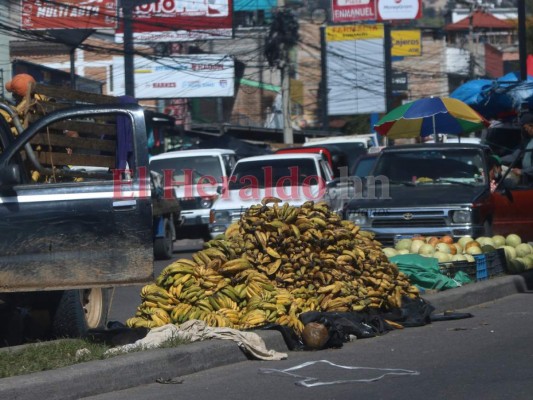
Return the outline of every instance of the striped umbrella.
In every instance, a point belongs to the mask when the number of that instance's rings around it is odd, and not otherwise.
[[[382,117],[374,127],[378,133],[391,139],[424,137],[434,135],[436,139],[438,134],[462,135],[479,130],[490,125],[487,120],[465,103],[457,99],[446,97],[430,97],[416,100],[397,107]]]

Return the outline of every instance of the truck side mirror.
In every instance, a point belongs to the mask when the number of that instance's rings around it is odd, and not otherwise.
[[[20,169],[18,165],[8,165],[0,168],[0,185],[11,185],[16,184],[21,182],[21,178]]]

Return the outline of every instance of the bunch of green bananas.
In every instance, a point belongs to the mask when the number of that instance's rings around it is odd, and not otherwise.
[[[144,287],[141,292],[141,303],[134,317],[128,319],[127,324],[134,327],[141,326],[150,328],[168,323],[180,323],[193,319],[201,319],[211,326],[247,329],[270,323],[288,325],[300,334],[304,327],[297,316],[306,311],[364,311],[371,308],[386,310],[401,307],[403,297],[415,298],[419,295],[416,287],[411,285],[407,277],[391,263],[383,252],[381,243],[375,241],[372,233],[361,230],[350,221],[343,220],[324,203],[307,202],[297,208],[274,198],[265,198],[261,203],[251,207],[221,235],[205,244],[203,249],[193,254],[191,259],[180,259],[165,268],[153,283]]]

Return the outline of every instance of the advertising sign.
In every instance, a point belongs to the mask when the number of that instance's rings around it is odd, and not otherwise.
[[[391,33],[391,55],[400,57],[421,56],[422,51],[421,40],[421,30],[392,30]]]
[[[331,14],[332,22],[338,23],[373,20],[377,20],[376,4],[376,0],[332,0],[332,10]]]
[[[336,23],[341,23],[363,21],[408,20],[422,18],[422,0],[331,0],[331,22]]]
[[[71,29],[115,29],[117,25],[117,0],[57,0],[53,1],[33,0],[22,0],[21,5],[21,28],[27,30]]]
[[[134,57],[134,68],[135,98],[140,99],[184,98],[213,97],[232,97],[234,93],[234,82],[235,78],[234,61],[231,57],[224,55],[203,54],[199,55],[176,56],[169,58],[159,58],[155,61],[140,57]],[[113,57],[113,69],[116,76],[116,82],[124,81],[118,77],[124,75],[124,57]],[[125,95],[125,83],[123,82],[114,91],[115,96]]]
[[[356,25],[330,26],[326,27],[326,67],[328,116],[378,113],[386,111],[385,70],[385,51],[384,40],[385,32],[383,24],[363,25]]]
[[[172,42],[214,39],[228,39],[233,37],[232,19],[233,15],[233,0],[158,0],[160,1],[135,7],[133,11],[133,36],[135,42]],[[118,44],[123,42],[123,26],[119,26],[115,36],[115,40]]]
[[[418,19],[422,17],[422,0],[377,0],[378,10],[378,20],[382,21],[391,20],[407,20]]]

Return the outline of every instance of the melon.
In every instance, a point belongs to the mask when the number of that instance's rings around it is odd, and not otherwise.
[[[435,250],[449,254],[451,253],[450,246],[449,244],[442,242],[435,244]]]
[[[451,260],[452,262],[459,261],[466,261],[467,259],[465,255],[461,254],[456,254],[451,256]]]
[[[466,253],[472,255],[476,255],[481,254],[483,253],[480,247],[478,246],[471,246],[466,249]]]
[[[506,259],[508,262],[516,258],[516,251],[514,247],[505,245],[503,248],[505,252]]]
[[[430,256],[434,254],[435,253],[435,249],[431,244],[427,243],[421,245],[418,252],[421,255]]]
[[[456,249],[456,253],[458,254],[462,254],[463,252],[463,247],[458,243],[453,243],[453,245]]]
[[[451,255],[448,253],[447,253],[440,251],[435,251],[433,255],[434,258],[438,259],[438,262],[441,263],[450,262],[451,260]]]
[[[504,245],[505,245],[505,237],[501,235],[494,235],[492,238],[494,245],[494,247],[498,248]]]
[[[464,256],[467,262],[474,262],[476,261],[473,255],[469,254],[464,254]]]
[[[397,250],[401,250],[405,249],[409,250],[411,246],[412,242],[412,239],[406,238],[402,239],[401,239],[396,243],[395,248]]]
[[[517,261],[518,260],[524,264],[524,269],[527,270],[533,269],[533,258],[527,257],[517,257]]]
[[[419,253],[419,249],[422,245],[426,244],[425,241],[424,241],[420,239],[413,239],[412,242],[410,249],[410,253],[418,254]]]
[[[394,256],[398,255],[398,251],[395,249],[390,247],[386,247],[382,249],[382,250],[388,258],[390,258]]]
[[[409,250],[407,249],[399,249],[401,250],[397,250],[398,255],[400,255],[409,254]]]
[[[483,253],[488,253],[492,252],[496,250],[495,247],[488,244],[484,244],[486,245],[482,245],[481,249]]]
[[[515,247],[522,243],[522,241],[519,235],[515,234],[510,234],[506,236],[505,240],[505,244],[509,246]]]
[[[464,249],[466,244],[467,243],[474,240],[471,236],[464,236],[460,238],[459,239],[457,243]]]
[[[524,271],[525,269],[525,264],[519,260],[517,259],[513,259],[509,261],[507,265],[508,271],[514,274],[520,273]]]
[[[451,245],[454,241],[452,236],[448,235],[445,235],[440,238],[441,242],[446,243]]]
[[[531,248],[529,244],[527,243],[521,243],[515,247],[516,252],[516,256],[520,258],[524,257],[529,254],[531,253]]]

